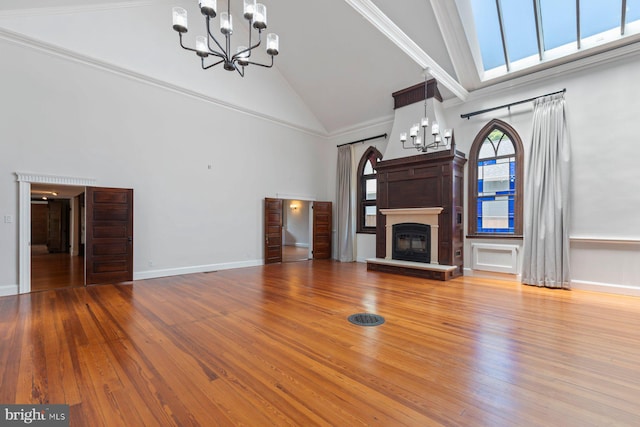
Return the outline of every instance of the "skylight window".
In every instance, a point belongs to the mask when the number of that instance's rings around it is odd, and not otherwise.
[[[486,0],[467,0],[470,2],[474,24],[475,35],[467,35],[477,39],[484,73],[484,80],[504,74],[511,71],[524,69],[540,63],[566,56],[597,46],[605,45],[630,35],[640,33],[640,0]]]
[[[543,34],[544,50],[550,50],[571,43],[576,43],[577,37],[576,4],[576,0],[540,0],[540,13],[543,24]],[[533,15],[529,19],[536,19]]]

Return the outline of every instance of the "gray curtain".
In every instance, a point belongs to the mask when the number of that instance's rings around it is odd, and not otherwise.
[[[524,214],[524,246],[522,280],[524,284],[556,288],[570,288],[569,255],[569,198],[570,150],[566,135],[564,94],[537,98],[534,105],[532,140],[527,161],[525,185]]]
[[[350,262],[354,261],[354,244],[355,234],[353,225],[354,207],[352,187],[352,145],[347,145],[338,148],[337,175],[337,187],[336,196],[337,204],[336,208],[337,214],[337,259],[342,262]]]

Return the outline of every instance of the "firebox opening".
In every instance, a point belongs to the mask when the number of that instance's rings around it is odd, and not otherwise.
[[[402,223],[393,225],[392,229],[393,235],[392,258],[398,260],[412,261],[426,263],[430,263],[430,250],[431,246],[430,239],[430,226],[426,224],[414,223]]]

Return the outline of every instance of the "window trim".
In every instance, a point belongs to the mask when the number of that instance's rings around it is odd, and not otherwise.
[[[364,153],[360,160],[357,171],[357,199],[358,203],[357,220],[357,233],[372,234],[376,233],[376,227],[369,227],[365,226],[366,221],[365,210],[365,206],[376,206],[376,212],[378,202],[377,197],[373,200],[365,200],[366,194],[366,179],[377,178],[377,174],[370,174],[364,175],[364,169],[368,161],[370,160],[374,169],[377,165],[377,161],[382,160],[382,155],[376,147],[370,146]]]
[[[498,119],[493,119],[480,130],[474,140],[469,153],[468,172],[469,179],[468,184],[468,231],[467,238],[522,238],[523,230],[523,212],[524,150],[520,136],[512,126]],[[478,182],[477,169],[479,152],[486,138],[496,129],[506,134],[513,143],[515,151],[516,163],[516,190],[514,200],[514,233],[492,233],[478,232],[477,227],[477,196]]]

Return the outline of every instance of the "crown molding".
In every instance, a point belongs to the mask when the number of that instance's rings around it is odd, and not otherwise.
[[[339,128],[332,132],[327,135],[327,138],[334,139],[339,138],[369,130],[376,127],[393,125],[394,119],[394,115],[388,115],[356,124],[351,126]]]
[[[178,85],[130,70],[105,61],[101,60],[35,39],[0,27],[0,39],[12,43],[29,48],[53,56],[103,70],[121,76],[203,101],[208,102],[229,110],[266,121],[316,137],[327,138],[327,133],[310,128],[238,105],[182,87]]]
[[[4,18],[28,16],[41,16],[63,14],[70,14],[122,9],[154,6],[157,2],[146,0],[134,1],[112,3],[91,4],[83,5],[63,6],[26,8],[0,11],[0,18]]]
[[[344,0],[346,2],[403,51],[423,69],[429,68],[431,76],[452,92],[458,98],[462,101],[466,100],[469,94],[467,90],[461,85],[451,76],[434,60],[425,52],[392,21],[374,4],[369,0]]]

